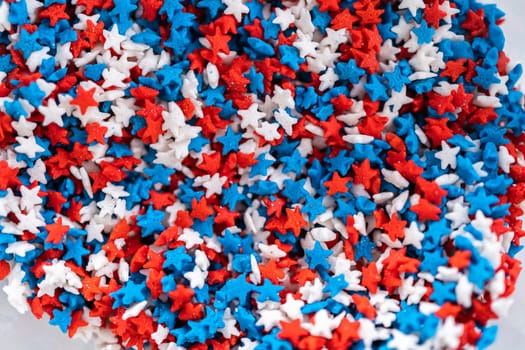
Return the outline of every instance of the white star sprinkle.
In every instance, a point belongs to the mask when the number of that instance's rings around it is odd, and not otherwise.
[[[292,135],[293,131],[293,125],[295,125],[298,121],[298,119],[291,117],[286,111],[282,109],[278,109],[274,114],[274,117],[276,120],[278,122],[288,135]]]
[[[398,7],[401,9],[408,9],[412,15],[414,18],[417,14],[418,9],[424,9],[425,7],[425,3],[421,0],[402,0]]]
[[[237,22],[241,22],[242,18],[242,15],[245,14],[249,13],[249,8],[241,1],[243,0],[222,0],[223,4],[227,5],[224,11],[225,14],[230,14],[234,16]]]
[[[37,124],[33,122],[28,121],[25,117],[20,117],[18,121],[12,121],[11,124],[15,130],[16,130],[18,135],[21,136],[28,137],[33,136],[33,130],[36,128]]]
[[[460,149],[459,147],[450,147],[445,141],[441,141],[441,148],[443,149],[435,154],[435,158],[441,160],[441,169],[446,169],[448,165],[449,167],[450,165],[451,169],[455,169],[457,165],[457,154],[459,153]]]
[[[238,113],[241,118],[241,128],[246,129],[250,125],[253,129],[259,127],[260,120],[265,118],[266,114],[258,110],[258,104],[254,103],[246,110],[239,110]]]
[[[7,295],[7,300],[19,313],[23,314],[29,311],[30,309],[27,299],[32,294],[31,290],[26,282],[21,282],[25,275],[25,272],[21,268],[21,263],[17,263],[11,267],[11,271],[8,276],[8,280],[7,284],[2,289]]]
[[[56,103],[55,99],[49,99],[47,102],[47,106],[39,106],[38,109],[40,113],[45,117],[42,123],[43,126],[47,126],[54,123],[61,127],[64,125],[63,122],[62,117],[67,111]]]
[[[299,53],[300,57],[305,58],[306,56],[315,57],[317,52],[316,50],[319,45],[317,42],[313,41],[309,35],[302,32],[303,31],[297,30],[297,40],[292,45],[298,49],[299,49]]]
[[[1,3],[0,4],[0,32],[9,31],[11,30],[11,23],[9,20],[9,6],[8,2],[3,2]]]
[[[119,34],[118,27],[115,23],[109,32],[108,30],[103,30],[103,35],[105,39],[104,45],[104,49],[107,50],[111,49],[116,53],[120,55],[121,53],[122,55],[121,43],[125,41],[127,39],[126,36]]]
[[[295,19],[295,18],[290,9],[283,10],[280,8],[276,8],[275,10],[276,16],[272,22],[272,23],[277,24],[279,25],[282,31],[284,31],[290,27],[290,24],[294,23]]]
[[[404,228],[404,232],[405,236],[403,240],[403,245],[413,245],[415,248],[420,249],[422,248],[421,243],[424,237],[424,235],[418,228],[418,224],[415,222],[411,222],[409,227]]]
[[[304,301],[303,301],[299,299],[295,299],[291,294],[287,294],[286,298],[286,302],[281,306],[281,310],[291,319],[297,319],[302,317],[302,315],[301,308],[305,305]]]
[[[46,150],[38,144],[34,136],[30,136],[32,137],[16,137],[16,141],[20,144],[14,148],[16,152],[25,154],[30,158],[34,158],[36,155],[36,153],[44,152]]]
[[[510,165],[514,163],[515,163],[515,157],[511,156],[506,146],[501,145],[499,146],[498,157],[498,165],[505,173],[509,173],[510,171]]]
[[[55,296],[55,289],[63,289],[73,294],[77,295],[79,294],[78,289],[82,287],[82,283],[78,275],[75,274],[69,267],[65,266],[65,261],[54,259],[50,265],[43,265],[43,269],[45,273],[44,279],[38,283],[39,290],[37,294],[38,298],[44,295]]]

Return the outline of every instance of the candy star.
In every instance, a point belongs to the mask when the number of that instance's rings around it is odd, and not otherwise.
[[[300,317],[302,315],[300,309],[301,311],[302,306],[304,306],[304,302],[302,300],[296,299],[291,295],[289,293],[286,298],[286,302],[281,307],[285,314],[291,319],[296,319]]]
[[[279,125],[275,123],[271,123],[264,121],[263,121],[259,127],[255,128],[255,131],[260,134],[268,141],[272,141],[280,138],[281,134],[277,131],[279,126]]]
[[[37,68],[37,67],[41,66],[43,60],[47,59],[51,57],[48,53],[50,49],[46,47],[45,47],[41,49],[42,50],[32,52],[27,61],[27,64],[30,70],[30,71],[34,72]]]
[[[25,230],[35,234],[39,232],[41,228],[45,226],[44,219],[40,215],[40,213],[35,210],[28,210],[26,214],[21,213],[16,215],[18,219],[19,219],[21,223],[18,227],[22,232]]]
[[[153,333],[152,334],[152,338],[155,342],[158,346],[159,345],[166,339],[169,334],[169,328],[163,326],[159,324],[157,327],[157,330]]]
[[[392,111],[396,112],[400,110],[403,106],[413,101],[413,99],[407,96],[406,93],[406,86],[403,86],[400,92],[396,91],[395,90],[391,92],[391,96],[385,103],[385,107],[390,107]]]
[[[25,313],[31,309],[28,303],[26,298],[31,292],[29,287],[26,282],[21,282],[26,273],[21,269],[21,264],[17,262],[11,270],[11,272],[8,277],[7,285],[3,286],[2,290],[6,293],[9,303],[14,306],[19,313]]]
[[[408,335],[396,330],[393,333],[393,339],[388,342],[388,346],[392,348],[403,350],[413,349],[417,348],[417,339],[418,338],[413,335]]]
[[[333,68],[328,68],[324,74],[320,77],[321,84],[319,86],[319,91],[323,91],[329,88],[333,87],[334,83],[338,80],[338,76],[334,72]]]
[[[452,169],[456,169],[457,159],[456,157],[460,150],[460,148],[458,147],[450,147],[445,141],[441,141],[441,146],[442,150],[436,153],[435,156],[437,159],[441,160],[441,168],[446,169],[449,165]]]
[[[472,293],[474,289],[474,285],[468,281],[469,280],[465,277],[461,277],[458,282],[456,286],[455,293],[457,297],[457,302],[462,305],[466,307],[471,307],[472,303],[471,301],[472,295]]]
[[[19,41],[13,47],[23,52],[24,58],[29,58],[32,52],[38,51],[42,49],[42,47],[37,41],[38,33],[29,33],[26,29],[22,29],[19,35]]]
[[[309,332],[301,327],[301,322],[299,319],[295,319],[291,322],[286,322],[282,321],[280,322],[281,330],[279,333],[278,337],[282,339],[287,339],[293,344],[299,343],[300,339],[305,336],[309,335]]]
[[[230,14],[234,16],[237,22],[241,22],[242,18],[242,15],[245,14],[249,13],[249,8],[240,0],[223,0],[223,2],[226,6],[226,8],[224,12],[226,14]]]
[[[10,244],[9,245],[5,251],[9,254],[14,254],[21,257],[25,257],[27,252],[29,252],[35,249],[35,246],[29,243],[25,242],[14,242]]]
[[[8,21],[9,9],[8,3],[3,3],[1,4],[0,5],[0,31],[5,31],[5,30],[9,31],[11,28],[11,24],[9,20]]]
[[[403,245],[412,245],[418,249],[421,249],[421,242],[424,237],[424,235],[418,228],[418,226],[416,222],[411,222],[409,226],[407,226],[409,227],[404,229],[404,234]]]
[[[33,122],[28,121],[25,117],[21,117],[18,121],[13,121],[12,123],[12,127],[16,130],[18,135],[21,136],[29,137],[33,136],[33,130],[36,128],[37,124]]]
[[[273,19],[272,23],[278,24],[280,27],[282,31],[284,31],[289,28],[290,24],[294,23],[295,19],[290,9],[283,10],[279,8],[276,8],[275,11],[276,15],[275,19]]]
[[[279,109],[274,114],[275,119],[276,119],[283,128],[288,135],[292,135],[293,131],[292,127],[297,123],[297,119],[294,118],[289,115],[285,110]]]
[[[70,104],[78,106],[81,114],[84,115],[88,109],[88,108],[93,107],[98,107],[98,102],[92,97],[97,88],[91,88],[93,89],[86,90],[80,86],[79,86],[77,90],[77,96],[69,102]]]
[[[510,155],[510,154],[507,148],[503,146],[499,146],[498,157],[498,165],[504,172],[508,173],[510,170],[510,165],[514,163],[515,161],[514,157]]]
[[[48,232],[48,236],[46,240],[48,242],[54,243],[55,244],[60,243],[63,239],[64,235],[69,231],[70,227],[62,224],[62,219],[61,217],[56,221],[57,222],[52,224],[46,225],[46,229]]]
[[[451,317],[447,317],[444,322],[442,326],[438,330],[437,337],[438,343],[444,346],[448,346],[453,347],[459,345],[459,338],[463,331],[463,327],[454,323],[453,319]]]
[[[185,229],[183,233],[179,236],[178,240],[185,242],[185,245],[188,249],[197,245],[201,244],[203,241],[200,237],[198,233],[198,232],[195,231],[190,229]]]
[[[71,43],[65,43],[67,44],[57,46],[56,60],[59,64],[61,68],[62,68],[66,67],[68,63],[73,57],[73,56],[70,49]]]
[[[424,9],[425,7],[423,0],[402,0],[400,5],[399,6],[400,9],[408,9],[412,15],[412,16],[416,16],[417,14],[418,9]]]
[[[130,118],[135,115],[135,111],[132,109],[133,105],[133,101],[130,99],[116,99],[116,105],[111,105],[111,109],[115,116],[115,121],[127,127],[129,124]]]
[[[332,329],[336,326],[338,322],[333,318],[327,310],[323,309],[315,313],[314,320],[314,324],[305,324],[304,326],[312,335],[326,338],[330,339],[332,336]]]
[[[217,331],[221,332],[224,337],[228,339],[232,338],[232,336],[238,336],[240,335],[240,331],[236,328],[237,321],[233,316],[229,308],[226,308],[226,309],[223,316],[223,321],[225,325],[225,326]]]
[[[114,68],[110,68],[108,69],[104,69],[102,75],[104,79],[104,82],[102,86],[103,88],[114,87],[118,87],[122,88],[126,87],[126,84],[122,81],[124,80],[128,77],[129,73],[123,73],[118,70],[119,69]]]
[[[119,34],[119,30],[118,25],[114,24],[111,29],[110,31],[106,30],[103,31],[104,39],[105,37],[104,48],[106,50],[110,49],[114,50],[117,54],[121,54],[122,53],[121,44],[126,40],[126,36],[122,35]]]
[[[258,105],[254,103],[254,104],[249,105],[251,106],[246,110],[239,110],[238,113],[242,118],[241,120],[241,124],[240,124],[242,128],[246,128],[249,126],[255,128],[259,127],[259,120],[265,118],[266,114],[262,112],[258,111]]]
[[[304,58],[307,56],[315,57],[316,55],[316,50],[319,44],[311,39],[308,35],[299,30],[298,29],[297,34],[298,40],[294,41],[293,46],[295,46],[298,50],[299,48],[299,53],[300,57]]]
[[[464,224],[468,223],[467,217],[468,215],[468,207],[463,204],[463,203],[455,201],[456,202],[449,202],[452,208],[445,216],[448,220],[452,221],[451,222],[451,228],[455,229],[459,227]]]
[[[29,210],[34,207],[34,206],[42,203],[42,198],[38,196],[38,194],[40,190],[40,186],[36,186],[36,187],[30,189],[24,186],[21,186],[21,194],[22,198],[20,202],[20,208],[23,210]]]
[[[283,88],[279,86],[275,86],[274,94],[272,98],[272,103],[273,101],[277,105],[279,109],[291,108],[295,108],[295,103],[290,90],[286,89],[283,89]]]
[[[207,274],[204,270],[203,272],[200,268],[195,267],[192,271],[184,273],[184,277],[190,281],[190,287],[193,288],[203,288]]]
[[[100,242],[104,241],[103,240],[102,232],[104,228],[104,224],[99,224],[94,221],[91,221],[87,224],[86,229],[87,235],[86,239],[88,243],[89,242],[95,240]]]
[[[273,328],[279,326],[280,322],[284,320],[283,316],[280,310],[261,310],[260,313],[260,317],[256,324],[258,326],[263,326],[265,331],[269,331]]]
[[[65,253],[63,257],[64,260],[73,259],[77,265],[81,265],[82,263],[82,257],[89,254],[91,252],[82,246],[83,243],[82,240],[77,239],[76,241],[69,241],[66,243],[67,249],[66,255]]]
[[[17,137],[16,139],[19,144],[20,145],[15,147],[15,151],[25,154],[30,158],[34,158],[36,155],[36,153],[44,152],[46,150],[38,144],[37,144],[36,140],[34,136],[31,137]]]
[[[307,304],[309,304],[316,301],[321,300],[322,296],[322,282],[318,279],[320,278],[316,278],[313,283],[311,282],[306,282],[303,287],[301,287],[299,291],[300,291],[303,300],[305,300]]]
[[[57,288],[62,288],[67,291],[74,294],[78,294],[78,288],[83,287],[80,279],[69,267],[65,266],[64,261],[59,261],[55,260],[49,265],[42,266],[45,273],[45,278],[38,284],[39,288],[38,295],[39,297],[45,295],[54,296]]]

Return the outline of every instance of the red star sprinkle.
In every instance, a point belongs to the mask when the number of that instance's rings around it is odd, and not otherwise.
[[[423,15],[424,19],[428,22],[428,24],[437,29],[440,27],[440,21],[447,16],[447,13],[441,10],[439,6],[440,6],[440,2],[439,0],[435,0],[431,4],[424,9],[424,13]]]
[[[343,11],[339,11],[333,18],[331,24],[332,22],[332,28],[335,30],[343,29],[344,28],[348,30],[349,31],[351,31],[355,22],[358,21],[358,17],[355,16],[351,14],[349,9],[345,8]]]
[[[0,164],[0,190],[5,190],[13,186],[17,186],[21,184],[20,180],[17,177],[18,172],[18,168],[10,168],[7,161],[1,159]]]
[[[375,294],[378,288],[378,284],[381,280],[381,277],[378,271],[377,266],[375,262],[371,262],[367,266],[362,268],[362,285],[368,289],[371,293]]]
[[[439,74],[443,77],[450,77],[454,83],[457,81],[459,77],[467,71],[467,67],[465,66],[466,60],[467,59],[462,58],[460,59],[447,61],[446,66],[446,68]]]
[[[66,8],[66,4],[59,4],[55,3],[40,11],[39,13],[39,17],[42,18],[48,18],[50,21],[51,26],[55,26],[58,21],[62,19],[68,20],[70,18],[68,14],[65,12]]]
[[[273,259],[269,259],[267,263],[263,264],[259,264],[258,266],[261,273],[261,280],[268,279],[274,284],[279,284],[279,281],[285,278],[285,274],[283,270],[277,266],[277,262]]]
[[[46,239],[46,242],[57,244],[61,243],[65,234],[69,231],[70,227],[62,224],[62,217],[59,217],[57,221],[55,223],[46,225],[45,227],[48,232],[48,235]]]
[[[355,304],[358,311],[361,313],[366,317],[370,319],[374,319],[376,317],[377,313],[376,309],[371,304],[369,299],[365,296],[357,294],[353,294],[352,296],[352,300]]]
[[[68,335],[69,337],[73,337],[76,333],[79,328],[84,327],[88,325],[88,322],[84,321],[82,318],[83,314],[83,310],[77,310],[72,313],[71,317],[71,321],[68,330]]]
[[[424,198],[420,198],[419,203],[411,207],[410,210],[417,214],[419,221],[433,220],[431,221],[439,220],[439,216],[441,213],[441,209],[430,202]]]
[[[358,165],[354,164],[352,165],[352,169],[354,173],[354,183],[358,184],[362,184],[365,188],[367,190],[375,194],[379,190],[380,184],[379,170],[371,168],[370,162],[367,157],[363,162]]]
[[[4,260],[1,260],[0,263],[0,280],[2,280],[7,276],[9,275],[10,271],[10,266],[8,262]]]
[[[316,1],[319,3],[319,10],[323,12],[328,11],[336,11],[340,9],[340,3],[339,5],[340,0],[320,0]]]
[[[97,91],[95,87],[86,91],[82,86],[78,86],[76,91],[78,95],[70,101],[70,104],[78,106],[81,112],[81,114],[85,114],[89,107],[98,107],[98,103],[93,97],[94,92]]]
[[[214,53],[216,54],[219,52],[221,52],[225,54],[229,54],[230,50],[228,46],[228,43],[231,38],[229,35],[224,35],[218,30],[220,29],[216,29],[213,35],[207,35],[205,36],[206,38],[209,42],[210,43]]]
[[[485,14],[482,8],[475,12],[469,9],[467,14],[467,18],[463,22],[461,25],[461,28],[468,30],[472,36],[479,37],[487,37],[488,33],[487,26],[484,20]]]
[[[348,184],[352,178],[348,177],[341,177],[338,172],[334,172],[334,173],[331,180],[324,182],[324,186],[328,188],[328,190],[327,194],[329,195],[333,195],[339,193],[344,193],[348,192]]]
[[[142,17],[148,21],[153,21],[157,18],[159,9],[161,8],[163,4],[163,0],[140,0],[143,10]]]
[[[362,339],[359,333],[360,323],[357,321],[351,321],[346,317],[344,317],[339,325],[336,329],[330,342],[330,346],[327,348],[336,349],[347,349],[351,346],[353,342]]]
[[[383,225],[383,229],[384,229],[392,242],[396,241],[399,237],[399,239],[403,239],[405,235],[404,232],[407,222],[404,220],[400,220],[398,215],[397,213],[393,215],[390,221]]]
[[[416,188],[419,194],[420,194],[431,202],[437,205],[441,205],[443,199],[447,194],[448,192],[440,187],[435,181],[429,181],[420,177],[416,179]]]
[[[286,229],[291,229],[295,236],[299,236],[301,229],[301,228],[305,228],[309,226],[307,221],[303,219],[302,215],[299,209],[299,207],[295,207],[294,210],[289,209],[291,208],[286,208],[287,219],[284,225],[285,230]]]
[[[192,199],[191,208],[192,208],[190,216],[193,218],[200,219],[201,221],[205,221],[212,213],[213,215],[213,210],[209,205],[208,207],[207,201],[205,197],[203,197],[198,201],[194,198]]]
[[[97,43],[104,42],[105,39],[103,35],[104,26],[104,22],[99,22],[95,25],[90,19],[86,23],[86,30],[82,33],[82,37],[86,40],[87,40],[91,48],[95,47]]]
[[[91,142],[95,141],[101,144],[105,144],[105,141],[104,136],[108,129],[108,128],[97,123],[91,123],[87,125],[86,126],[86,130],[88,135],[87,138],[87,143],[91,143]]]
[[[301,322],[298,318],[290,322],[280,321],[281,329],[277,336],[281,339],[285,339],[290,341],[292,345],[297,346],[301,338],[309,335],[308,331],[301,327]]]

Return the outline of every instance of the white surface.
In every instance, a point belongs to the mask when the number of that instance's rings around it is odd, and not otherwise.
[[[69,340],[57,327],[49,326],[46,320],[36,320],[31,314],[19,315],[7,302],[2,291],[0,297],[0,338],[2,342],[1,349],[34,350],[54,350],[61,349],[84,350],[92,350],[94,346],[78,341]],[[520,277],[515,295],[515,302],[510,311],[508,317],[499,322],[499,332],[497,340],[491,350],[503,350],[524,348],[516,343],[523,340],[525,335],[525,273]],[[505,50],[510,58],[515,62],[525,63],[525,27],[523,20],[525,13],[525,2],[521,0],[501,0],[496,2],[507,14],[507,20],[504,26],[507,42]],[[523,260],[523,254],[520,255]]]
[[[515,294],[513,296],[515,301],[508,315],[498,323],[499,329],[498,335],[492,349],[497,350],[519,349],[524,347],[522,345],[518,345],[517,341],[524,342],[525,330],[525,270],[520,276],[517,285]],[[525,2],[522,0],[502,0],[498,1],[492,1],[507,13],[506,20],[503,26],[505,33],[506,41],[505,50],[510,59],[514,62],[525,64],[525,28],[523,20],[523,16],[525,16]],[[522,76],[521,83],[521,89],[525,90],[524,78]],[[517,256],[523,261],[524,259],[524,253],[520,252]]]

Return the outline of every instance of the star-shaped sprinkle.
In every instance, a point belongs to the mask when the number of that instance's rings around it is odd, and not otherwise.
[[[230,14],[234,16],[237,22],[241,22],[243,15],[243,14],[247,14],[249,12],[249,8],[240,0],[223,0],[223,2],[226,6],[226,9],[224,11],[225,14]]]
[[[52,224],[46,225],[46,230],[48,233],[46,240],[48,242],[55,244],[62,242],[64,236],[70,229],[70,227],[66,225],[63,225],[62,217],[61,218],[60,216],[56,222]]]
[[[70,104],[78,106],[80,113],[84,115],[88,109],[88,108],[93,107],[98,107],[98,102],[94,99],[93,95],[97,88],[93,88],[86,91],[81,85],[77,89],[77,96],[69,102]]]
[[[398,7],[401,9],[407,9],[410,11],[411,15],[415,17],[417,15],[418,9],[424,9],[425,7],[425,3],[421,0],[402,0]]]

